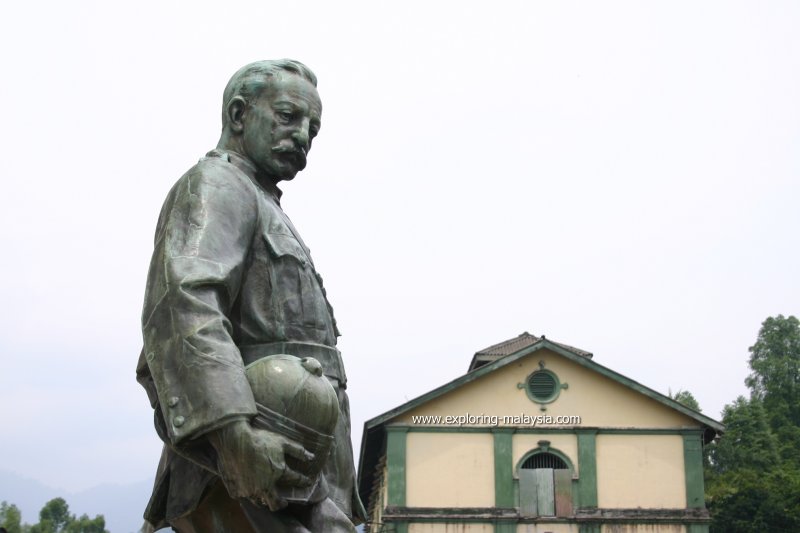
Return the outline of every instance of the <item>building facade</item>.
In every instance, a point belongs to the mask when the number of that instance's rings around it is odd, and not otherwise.
[[[709,517],[704,505],[702,446],[722,433],[719,423],[593,361],[591,353],[526,333],[475,353],[467,374],[366,422],[362,441],[358,488],[370,515],[366,530],[372,533],[437,533],[441,532],[508,533],[581,533],[708,532]]]

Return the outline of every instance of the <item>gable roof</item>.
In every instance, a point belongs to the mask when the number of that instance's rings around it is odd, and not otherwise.
[[[538,338],[526,332],[519,336],[489,347],[476,353],[467,373],[445,384],[365,422],[364,426],[358,471],[358,489],[362,499],[366,500],[373,482],[374,466],[379,459],[384,446],[385,432],[383,428],[385,423],[421,405],[437,398],[540,350],[548,349],[583,367],[596,372],[623,386],[630,388],[698,422],[705,427],[704,442],[710,442],[718,434],[723,433],[724,425],[656,391],[593,361],[591,353],[548,340],[543,336]],[[517,346],[517,351],[503,355],[502,352],[510,350]]]
[[[545,339],[545,334],[538,338],[526,331],[518,336],[485,348],[475,353],[470,364],[468,371],[471,371],[484,365],[533,345],[540,340]],[[593,354],[584,350],[553,341],[551,342],[577,355],[591,359]]]

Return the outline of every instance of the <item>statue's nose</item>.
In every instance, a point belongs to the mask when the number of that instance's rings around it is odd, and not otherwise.
[[[301,148],[306,152],[308,151],[310,140],[310,124],[308,120],[305,120],[300,127],[296,129],[292,136],[297,145]]]

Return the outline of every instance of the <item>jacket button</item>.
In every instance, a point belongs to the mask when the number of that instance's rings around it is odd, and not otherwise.
[[[155,357],[155,356],[154,352],[150,351],[146,356],[146,359],[149,361],[153,361]]]
[[[173,420],[173,425],[176,427],[181,427],[185,422],[185,418],[182,416],[176,416]]]
[[[179,398],[175,396],[171,397],[170,397],[168,401],[168,406],[171,407],[175,407],[179,402]]]

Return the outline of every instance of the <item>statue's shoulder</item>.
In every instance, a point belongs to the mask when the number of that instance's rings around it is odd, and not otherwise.
[[[257,188],[248,175],[224,157],[219,157],[212,151],[183,174],[173,186],[164,203],[159,221],[159,228],[168,220],[175,218],[182,220],[189,214],[190,219],[202,219],[209,217],[221,220],[238,220],[243,223],[257,215],[259,202]]]
[[[233,201],[249,203],[254,202],[257,196],[257,187],[247,173],[231,162],[227,154],[214,150],[203,157],[182,176],[176,183],[170,196],[185,197],[206,197],[229,198]]]
[[[192,180],[212,183],[219,182],[223,184],[228,184],[239,185],[243,188],[251,192],[255,191],[255,186],[247,173],[233,163],[227,153],[216,150],[212,150],[198,161],[193,167],[189,169],[182,179],[186,178]]]

